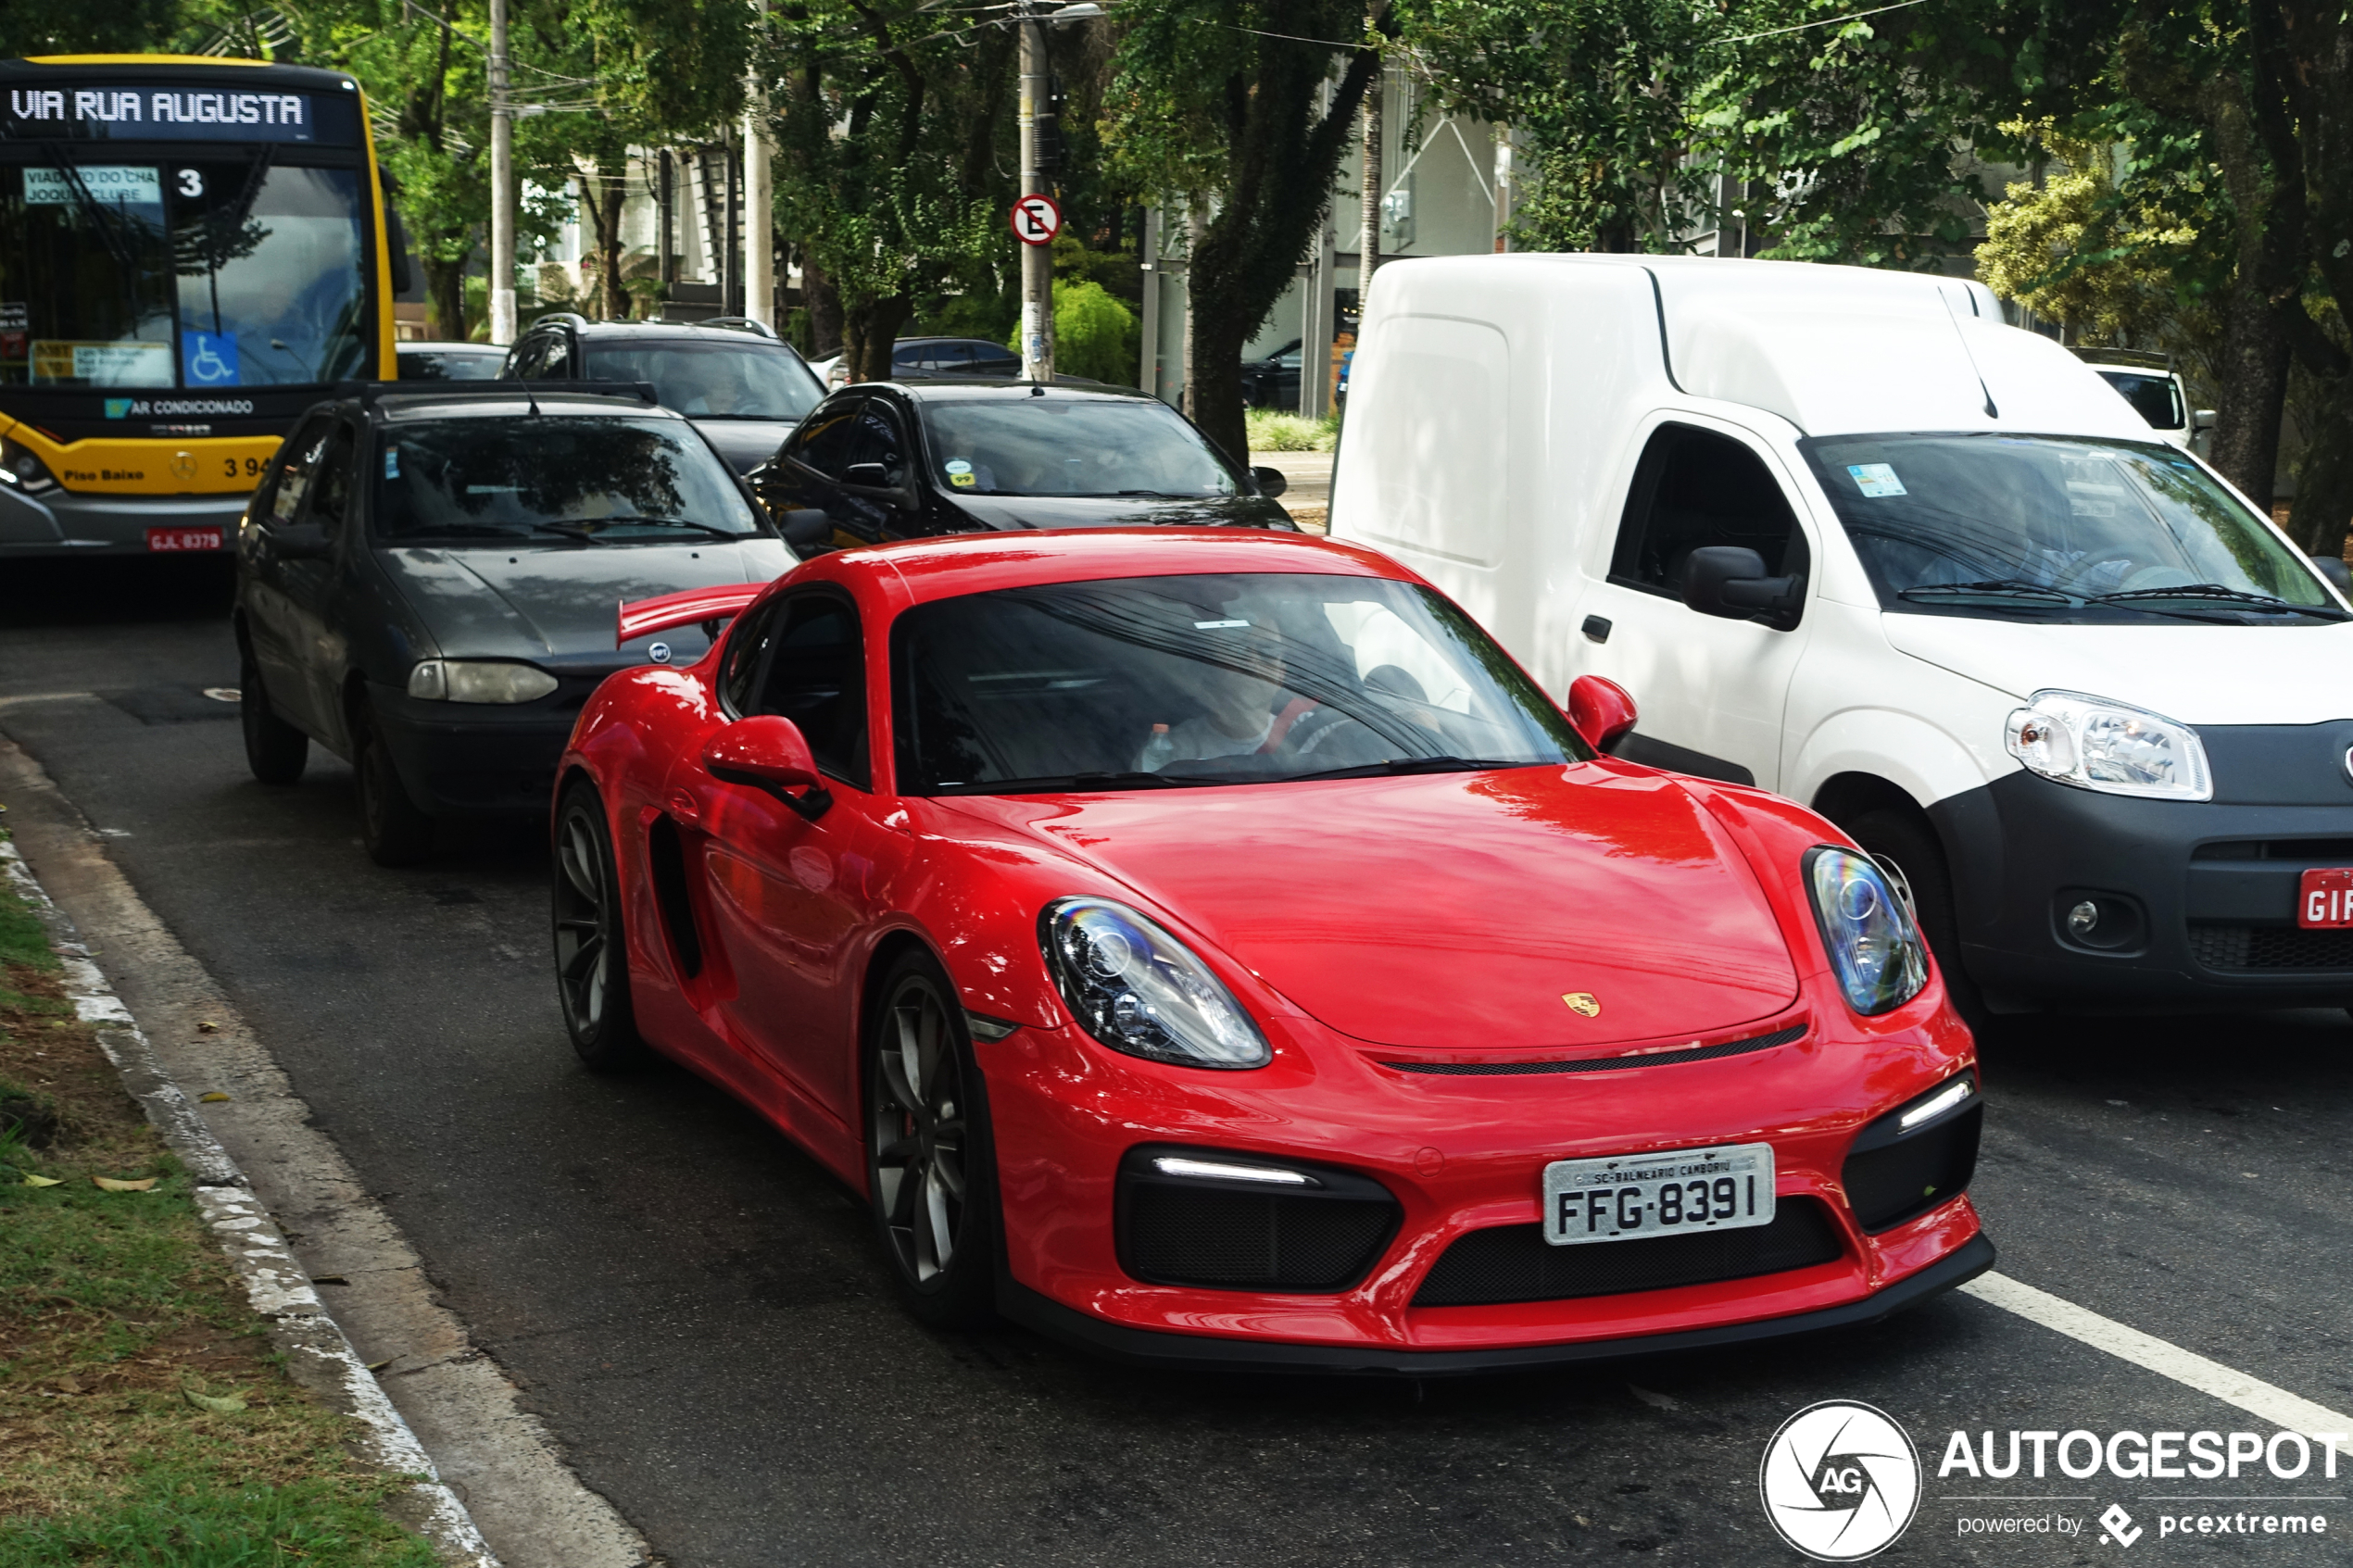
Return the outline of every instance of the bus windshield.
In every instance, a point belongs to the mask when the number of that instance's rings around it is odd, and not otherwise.
[[[208,389],[326,383],[360,374],[367,350],[366,261],[361,171],[278,163],[274,147],[200,149],[160,162],[132,162],[96,147],[59,159],[56,144],[0,168],[0,385]]]

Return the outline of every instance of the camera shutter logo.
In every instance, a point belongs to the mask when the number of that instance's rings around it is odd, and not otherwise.
[[[1833,1400],[1809,1406],[1786,1421],[1767,1446],[1759,1474],[1760,1497],[1768,1521],[1789,1545],[1818,1562],[1847,1562],[1869,1558],[1897,1540],[1915,1516],[1921,1491],[1921,1468],[1917,1450],[1903,1428],[1882,1411],[1859,1402]]]

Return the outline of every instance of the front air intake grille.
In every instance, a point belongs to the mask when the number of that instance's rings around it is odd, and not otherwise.
[[[1771,1224],[1617,1242],[1553,1247],[1544,1241],[1541,1224],[1501,1226],[1470,1232],[1453,1242],[1425,1278],[1412,1303],[1415,1307],[1484,1305],[1589,1298],[1662,1289],[1781,1273],[1838,1261],[1844,1253],[1838,1228],[1823,1204],[1808,1197],[1781,1198]]]
[[[1478,1062],[1429,1062],[1386,1060],[1381,1064],[1394,1070],[1419,1074],[1474,1076],[1588,1073],[1682,1064],[1714,1060],[1758,1051],[1793,1043],[1805,1035],[1807,1026],[1801,1023],[1753,1038],[1679,1050],[1607,1057],[1528,1061]]]
[[[1366,1178],[1327,1168],[1202,1150],[1160,1147],[1133,1150],[1121,1163],[1117,1236],[1123,1267],[1133,1276],[1151,1284],[1302,1293],[1335,1293],[1352,1286],[1376,1261],[1399,1224],[1400,1208],[1385,1188]],[[1287,1185],[1167,1174],[1153,1162],[1166,1155],[1197,1161],[1276,1169],[1304,1176],[1310,1185]]]
[[[2306,930],[2298,927],[2193,923],[2188,928],[2190,952],[2196,962],[2211,970],[2250,972],[2309,971],[2353,971],[2353,928]]]
[[[1972,1178],[1982,1133],[1982,1109],[1971,1077],[1969,1097],[1956,1107],[1907,1131],[1902,1125],[1903,1115],[1931,1102],[1951,1086],[1951,1080],[1869,1124],[1856,1136],[1841,1173],[1848,1201],[1862,1230],[1874,1236],[1920,1215],[1965,1192]]]

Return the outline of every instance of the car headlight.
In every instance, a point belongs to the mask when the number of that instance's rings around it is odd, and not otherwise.
[[[20,443],[0,437],[0,483],[25,493],[38,494],[55,486],[57,481],[37,455]]]
[[[1821,845],[1807,852],[1805,871],[1824,942],[1846,1000],[1856,1012],[1868,1017],[1885,1012],[1910,999],[1925,985],[1928,974],[1927,951],[1912,918],[1897,898],[1878,865],[1859,851]]]
[[[2043,776],[2089,789],[2127,796],[2189,800],[2211,799],[2211,778],[2202,743],[2192,728],[2146,710],[2076,693],[2045,689],[2009,715],[2006,726],[2006,748],[2028,769]]]
[[[1256,1068],[1271,1061],[1271,1049],[1260,1030],[1224,985],[1174,936],[1150,919],[1122,904],[1097,897],[1071,897],[1050,904],[1040,920],[1040,944],[1060,994],[1083,1029],[1106,1047],[1125,1053],[1188,1066],[1224,1069]]]
[[[549,673],[531,665],[516,662],[432,659],[420,662],[410,671],[407,690],[411,698],[480,704],[517,704],[535,700],[556,691],[560,683]]]

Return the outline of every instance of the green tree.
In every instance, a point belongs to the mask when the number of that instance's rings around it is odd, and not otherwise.
[[[1243,348],[1290,283],[1322,221],[1362,101],[1382,58],[1373,41],[1389,37],[1394,24],[1385,0],[1372,9],[1334,0],[1128,0],[1115,14],[1122,19],[1101,128],[1118,171],[1130,187],[1194,214],[1189,259],[1190,415],[1206,435],[1239,459],[1247,453],[1240,368]]]
[[[54,0],[0,0],[0,57],[16,58],[43,56],[95,53],[131,53],[155,49],[184,24],[180,0],[84,0],[69,6]]]
[[[1139,326],[1134,311],[1095,282],[1055,280],[1052,286],[1056,372],[1120,384],[1136,384],[1139,347]],[[1017,331],[1010,336],[1008,345],[1019,352],[1019,335]]]

